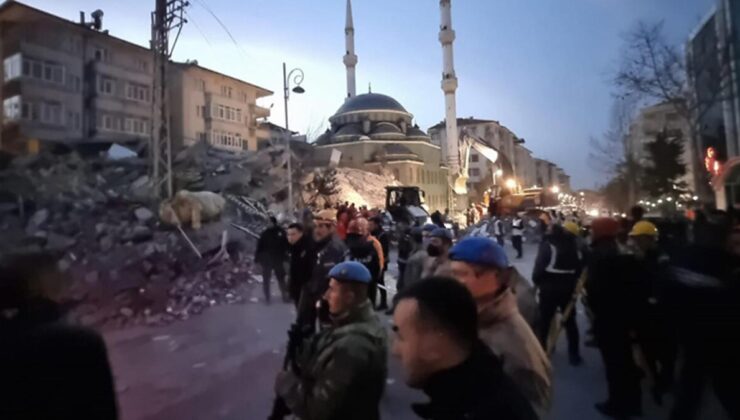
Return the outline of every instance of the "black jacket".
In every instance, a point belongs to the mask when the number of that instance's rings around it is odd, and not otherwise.
[[[316,256],[313,241],[305,232],[300,240],[294,244],[289,246],[289,252],[290,266],[289,270],[290,282],[290,289],[292,293],[299,293],[300,289],[310,280],[312,271],[316,260]]]
[[[285,232],[280,226],[272,225],[265,230],[261,235],[258,241],[255,256],[255,261],[260,264],[267,263],[276,263],[284,261],[288,248],[288,244]]]
[[[381,269],[385,271],[388,269],[389,257],[389,252],[390,242],[389,235],[381,228],[371,232],[371,233],[380,243],[383,251],[385,266]]]
[[[311,273],[311,277],[307,286],[307,290],[311,295],[313,301],[317,300],[321,297],[328,287],[328,273],[335,265],[344,260],[346,253],[346,248],[342,242],[337,240],[333,237],[329,237],[322,241],[315,244],[315,262]]]
[[[478,342],[469,358],[460,365],[436,374],[428,380],[423,390],[430,398],[430,402],[425,404],[415,404],[411,407],[420,418],[434,420],[536,420],[537,416],[530,404],[507,375],[503,373],[501,362],[482,342]]]
[[[636,276],[636,262],[634,256],[621,254],[615,241],[606,241],[600,240],[592,245],[588,261],[588,276],[586,282],[586,287],[589,305],[593,311],[596,318],[599,322],[616,322],[620,324],[625,324],[629,322],[625,309],[630,307],[630,303],[634,298],[632,291]]]
[[[581,273],[583,256],[579,253],[577,241],[576,237],[568,234],[550,234],[545,236],[540,245],[533,272],[532,279],[535,284],[542,289],[574,288],[577,280]]]
[[[0,419],[6,420],[39,419],[49,420],[62,419],[81,419],[108,420],[118,418],[114,386],[105,345],[101,337],[91,330],[69,326],[60,321],[61,315],[57,305],[49,301],[36,301],[12,316],[0,315],[0,389]]]
[[[348,248],[347,257],[349,260],[359,262],[367,268],[371,275],[371,279],[378,279],[382,268],[380,265],[380,260],[372,241],[366,238],[356,234],[348,234],[345,242]]]

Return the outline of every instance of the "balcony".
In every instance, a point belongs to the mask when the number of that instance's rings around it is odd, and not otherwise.
[[[249,107],[250,114],[251,114],[256,118],[265,118],[269,117],[271,113],[270,109],[259,106],[258,105],[250,104]]]

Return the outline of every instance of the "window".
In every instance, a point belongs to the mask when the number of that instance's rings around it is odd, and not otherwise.
[[[225,86],[221,86],[221,95],[223,96],[227,96],[227,87]]]
[[[3,101],[3,107],[4,105],[3,113],[5,120],[11,121],[18,120],[21,116],[21,99],[20,95],[16,95]]]
[[[102,47],[95,47],[94,54],[94,59],[97,61],[101,61],[105,62],[109,61],[109,55],[108,50]]]
[[[225,108],[223,105],[219,105],[218,108],[218,117],[222,119],[225,119]]]
[[[42,79],[43,67],[42,63],[37,61],[33,61],[32,64],[32,71],[31,73],[33,78]]]
[[[79,92],[80,90],[80,77],[78,76],[72,75],[68,75],[67,78],[67,82],[68,88],[72,90],[74,92]]]
[[[135,62],[136,64],[136,68],[143,71],[147,71],[148,69],[148,63],[147,61],[143,59],[137,58]]]
[[[241,122],[242,120],[242,113],[241,109],[237,109],[236,112],[236,120],[237,122]]]
[[[61,104],[57,103],[41,103],[41,121],[46,124],[55,125],[63,125],[63,115],[62,108]]]
[[[23,61],[20,53],[17,53],[9,57],[4,60],[4,81],[8,81],[16,78],[21,76]]]
[[[51,77],[50,81],[59,84],[64,84],[64,70],[62,66],[57,64],[46,64],[47,67],[50,68],[51,73]]]
[[[230,98],[232,97],[232,89],[233,88],[229,87],[227,89],[227,94],[226,96]]]
[[[33,104],[26,101],[25,100],[22,104],[22,109],[21,118],[25,120],[33,120],[34,113],[33,110]]]
[[[112,78],[104,76],[99,76],[98,92],[108,95],[113,95],[114,89],[114,81]]]
[[[127,87],[127,98],[133,100],[144,102],[149,102],[149,88],[146,86],[130,83]]]
[[[72,129],[77,130],[80,128],[80,114],[76,112],[68,111],[67,114],[67,127]]]
[[[106,130],[113,130],[114,128],[114,124],[112,116],[108,115],[103,115],[102,120],[103,124],[103,128]]]
[[[479,160],[479,155],[476,153],[472,153],[470,157],[471,157],[471,162],[478,162]]]
[[[201,79],[197,79],[196,81],[196,85],[197,89],[201,91],[205,91],[206,90],[206,86],[205,81]]]

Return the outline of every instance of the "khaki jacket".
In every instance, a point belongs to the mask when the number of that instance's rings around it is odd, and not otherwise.
[[[451,262],[447,256],[443,257],[431,257],[426,260],[422,274],[422,278],[425,278],[433,276],[439,276],[452,277]]]
[[[531,403],[536,412],[542,417],[549,411],[551,402],[552,369],[548,358],[530,327],[519,312],[515,295],[508,289],[499,295],[486,298],[478,299],[479,323],[479,335],[481,339],[502,361],[504,370],[511,378]]]

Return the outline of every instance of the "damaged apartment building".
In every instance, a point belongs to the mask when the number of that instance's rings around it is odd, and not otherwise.
[[[135,148],[149,143],[153,127],[153,54],[151,50],[110,35],[103,27],[103,11],[95,11],[88,20],[82,12],[78,22],[67,20],[15,1],[6,1],[0,7],[0,55],[3,61],[0,89],[4,110],[0,115],[0,150],[16,154],[35,153],[44,147],[60,144],[76,147],[104,148],[113,143],[127,144]],[[225,150],[256,150],[260,140],[269,138],[269,132],[259,127],[261,120],[269,116],[269,109],[257,106],[257,99],[273,94],[269,90],[199,66],[195,60],[184,63],[170,63],[168,67],[168,91],[170,106],[170,127],[174,147],[188,146],[202,140]]]

